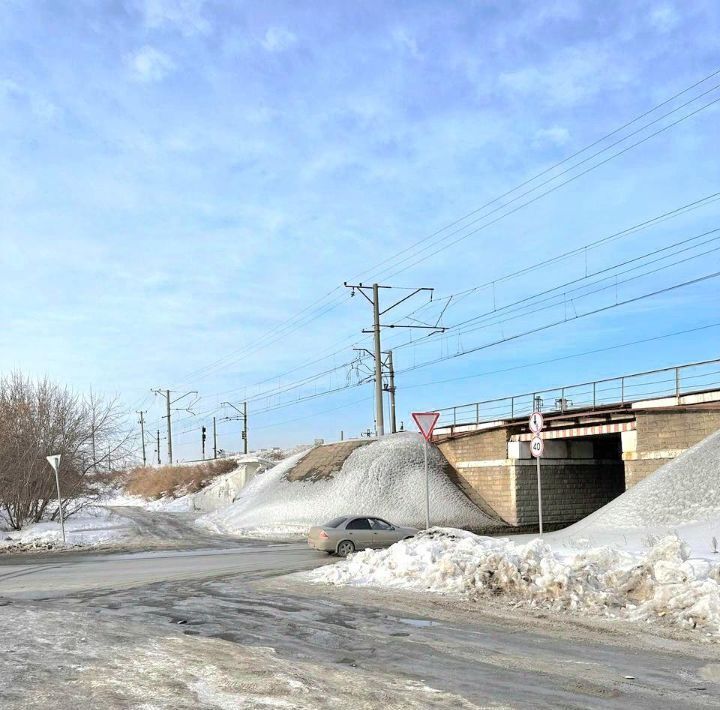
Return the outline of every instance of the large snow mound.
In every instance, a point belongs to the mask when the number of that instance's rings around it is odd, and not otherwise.
[[[636,621],[655,621],[687,628],[697,628],[713,636],[720,636],[720,566],[703,559],[690,559],[688,546],[675,535],[656,540],[644,553],[632,554],[607,547],[590,549],[571,555],[560,555],[538,537],[523,545],[506,538],[481,537],[465,531],[434,528],[384,550],[368,550],[351,555],[349,559],[306,573],[313,582],[340,585],[364,585],[406,589],[470,597],[502,595],[510,601],[558,611],[569,610]]]
[[[663,466],[620,496],[572,527],[577,532],[585,528],[645,528],[655,526],[669,526],[704,521],[720,517],[720,431],[718,431]]]
[[[340,471],[329,478],[313,481],[288,481],[287,476],[293,468],[308,452],[303,452],[287,459],[251,481],[240,493],[234,504],[197,519],[197,523],[218,533],[263,536],[306,534],[310,527],[342,515],[374,515],[388,519],[395,524],[424,527],[425,513],[425,477],[423,463],[423,440],[418,434],[404,433],[389,436],[355,450],[346,459]],[[499,523],[489,518],[466,497],[445,474],[443,456],[433,447],[428,448],[428,466],[430,481],[430,514],[432,523],[480,530],[499,527]]]

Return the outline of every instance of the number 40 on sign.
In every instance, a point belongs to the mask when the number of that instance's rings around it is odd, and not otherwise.
[[[538,411],[534,411],[531,415],[529,421],[529,427],[533,435],[530,444],[530,451],[532,456],[535,457],[537,465],[537,481],[538,513],[539,533],[541,538],[543,534],[542,501],[542,488],[541,479],[540,462],[544,449],[544,442],[541,436],[544,423],[542,414]]]

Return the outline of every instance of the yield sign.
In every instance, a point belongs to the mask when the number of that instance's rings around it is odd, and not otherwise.
[[[412,416],[424,438],[429,441],[440,414],[439,412],[413,412]]]

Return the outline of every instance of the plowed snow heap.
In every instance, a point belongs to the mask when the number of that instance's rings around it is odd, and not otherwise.
[[[395,524],[424,527],[425,511],[425,479],[423,463],[423,440],[418,434],[404,433],[390,436],[355,449],[346,459],[339,470],[331,475],[309,476],[301,480],[292,480],[294,467],[310,452],[305,452],[289,458],[254,479],[242,492],[234,504],[198,519],[200,525],[222,533],[276,536],[306,533],[309,527],[342,515],[372,515],[386,518]],[[460,527],[481,531],[499,528],[503,524],[487,516],[459,490],[445,473],[445,461],[435,447],[430,447],[428,453],[431,523],[438,525]]]

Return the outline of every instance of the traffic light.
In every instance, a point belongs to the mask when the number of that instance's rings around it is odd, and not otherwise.
[[[204,443],[207,437],[207,433],[206,435],[207,430],[206,426],[202,426],[202,439]]]

